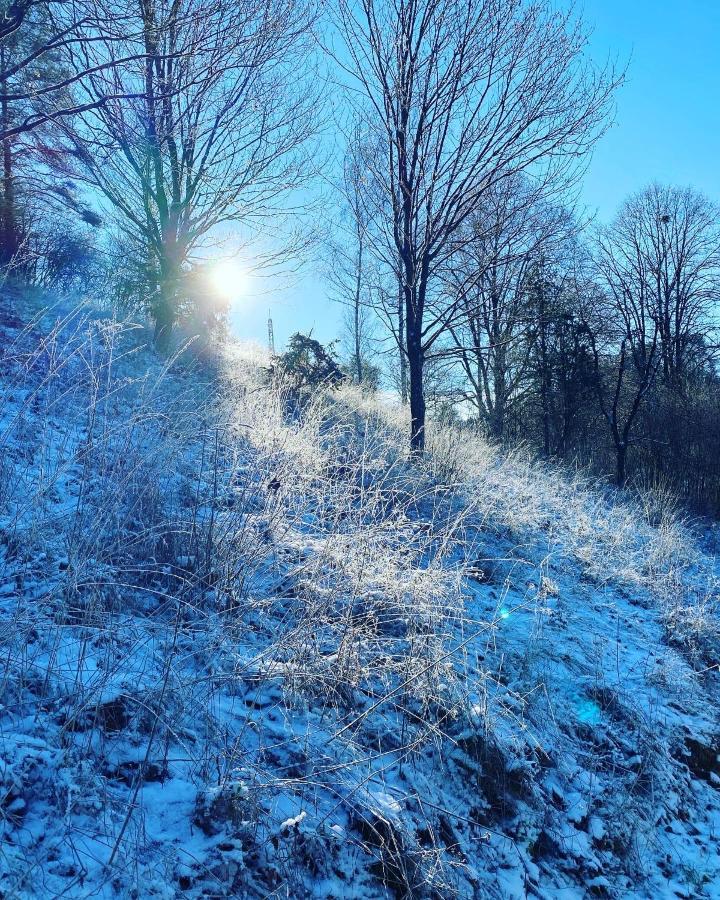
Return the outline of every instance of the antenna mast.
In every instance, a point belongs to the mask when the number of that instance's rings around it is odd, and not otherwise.
[[[274,331],[272,319],[269,311],[268,316],[268,344],[271,354],[275,355]]]

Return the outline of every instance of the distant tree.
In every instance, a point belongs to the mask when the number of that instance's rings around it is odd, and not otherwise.
[[[459,360],[469,387],[465,397],[474,407],[494,439],[502,441],[511,405],[520,403],[529,385],[529,376],[534,348],[544,345],[550,318],[550,290],[544,290],[547,271],[558,268],[560,258],[576,229],[569,213],[544,201],[540,190],[526,178],[517,176],[503,180],[488,192],[458,234],[457,249],[450,257],[445,278],[448,292],[459,301],[458,314],[448,325],[453,341],[452,352]]]
[[[680,455],[669,450],[695,431],[697,417],[692,408],[714,378],[714,360],[717,348],[717,310],[720,299],[720,209],[697,191],[652,185],[626,200],[612,223],[599,230],[596,257],[604,293],[597,334],[603,334],[604,349],[593,344],[600,404],[609,426],[616,455],[616,480],[621,486],[627,481],[627,455],[630,447],[637,444],[642,451],[642,465],[671,479],[687,466]],[[667,471],[667,458],[673,455],[676,473]],[[665,422],[664,433],[658,435],[658,422]],[[682,490],[689,494],[696,489],[686,485]],[[704,470],[701,461],[695,471]]]
[[[334,297],[346,307],[345,327],[351,364],[349,369],[355,382],[361,383],[365,381],[365,360],[367,355],[371,329],[371,301],[369,295],[373,289],[371,278],[373,264],[368,230],[369,226],[365,192],[365,174],[363,164],[362,134],[356,129],[346,154],[340,191],[343,201],[343,208],[339,223],[341,230],[340,237],[330,241],[328,267],[328,276]]]
[[[55,206],[48,214],[40,213],[37,219],[29,222],[26,227],[27,239],[21,250],[21,269],[23,279],[29,284],[42,288],[84,292],[89,291],[102,282],[102,264],[99,258],[98,236],[95,229],[68,222],[64,216],[57,216],[58,210]]]
[[[380,366],[370,360],[379,356],[378,342],[376,331],[377,324],[371,307],[353,303],[352,307],[346,307],[342,319],[342,329],[341,338],[342,358],[346,360],[348,373],[354,382],[358,384],[376,383],[380,377]]]
[[[720,207],[696,191],[653,184],[626,200],[612,225],[601,231],[599,239],[603,271],[614,292],[631,290],[640,315],[653,320],[658,333],[662,375],[665,380],[677,381],[705,366],[706,358],[702,349],[708,335],[717,324],[713,319],[720,299]]]
[[[595,368],[598,399],[603,414],[608,424],[616,455],[616,481],[621,488],[627,481],[627,454],[633,438],[633,430],[644,403],[654,385],[661,362],[661,335],[659,318],[654,313],[658,295],[648,263],[643,236],[643,219],[636,217],[632,206],[625,205],[611,225],[601,231],[597,257],[597,264],[602,286],[593,313],[595,323],[590,329]]]
[[[348,380],[353,382],[370,391],[378,391],[383,380],[383,372],[380,366],[376,365],[370,358],[363,356],[361,359],[362,371],[362,381],[357,381],[356,362],[354,359],[349,362],[342,365],[342,369]]]
[[[391,385],[396,384],[402,404],[407,403],[407,356],[404,345],[404,312],[396,254],[392,237],[392,208],[380,187],[377,174],[386,150],[361,124],[356,124],[347,137],[342,181],[338,188],[343,200],[341,214],[337,222],[339,235],[330,242],[330,279],[335,297],[346,306],[345,326],[349,354],[354,357],[354,377],[367,383],[362,360],[382,355],[382,370]],[[380,326],[384,326],[385,336],[378,336]]]
[[[619,348],[615,355],[606,354],[601,358],[596,335],[592,339],[598,397],[602,412],[608,423],[616,457],[615,477],[618,487],[624,487],[627,480],[627,458],[634,434],[633,430],[645,399],[655,382],[659,361],[657,338],[657,331],[653,324],[651,333],[628,330],[623,332],[619,329]],[[640,342],[649,341],[642,347]]]
[[[375,173],[392,213],[390,221],[403,298],[405,345],[408,360],[412,451],[424,448],[425,406],[423,379],[426,357],[458,309],[454,301],[449,306],[437,280],[457,235],[487,192],[501,180],[533,167],[540,180],[555,184],[566,180],[578,156],[590,146],[605,122],[616,78],[611,71],[595,71],[583,58],[585,35],[573,16],[560,14],[547,2],[527,4],[520,0],[468,2],[464,0],[339,0],[336,21],[345,49],[337,61],[355,81],[347,95],[370,134],[385,149],[384,166]]]

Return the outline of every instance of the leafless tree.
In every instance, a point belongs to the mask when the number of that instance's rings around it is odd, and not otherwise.
[[[644,401],[654,384],[661,362],[661,338],[660,323],[655,311],[657,281],[651,276],[645,245],[637,229],[643,220],[636,219],[630,206],[625,205],[611,225],[601,231],[597,261],[602,287],[592,308],[593,323],[589,326],[595,363],[597,392],[601,410],[608,423],[616,455],[616,481],[619,486],[624,486],[627,478],[627,454],[633,438],[633,430]]]
[[[343,200],[340,219],[332,224],[340,232],[329,239],[328,277],[334,297],[346,307],[345,323],[354,378],[360,383],[364,382],[369,333],[371,329],[372,299],[374,269],[368,233],[369,225],[365,191],[365,179],[363,159],[366,149],[363,145],[361,130],[355,129],[347,148],[339,192]]]
[[[406,342],[410,380],[411,448],[420,452],[424,446],[425,408],[423,373],[426,356],[456,311],[444,303],[437,276],[446,263],[454,238],[490,188],[519,171],[533,170],[535,177],[547,182],[567,179],[579,156],[591,145],[606,120],[617,76],[609,69],[597,70],[582,56],[586,37],[573,14],[556,12],[549,3],[514,0],[339,0],[336,23],[345,48],[335,56],[353,82],[347,94],[387,153],[376,175],[392,208],[392,236],[402,278]]]
[[[348,220],[354,224],[339,242],[335,242],[337,271],[335,275],[344,281],[344,287],[336,283],[339,295],[359,301],[357,323],[382,324],[386,331],[387,341],[377,340],[375,347],[387,361],[384,366],[392,381],[396,382],[402,403],[407,404],[407,359],[404,330],[404,306],[400,270],[392,230],[392,206],[377,177],[387,151],[383,137],[371,132],[357,121],[346,138],[344,179],[340,189],[349,212]],[[355,280],[359,264],[363,272],[361,291],[356,290],[361,283]],[[389,350],[382,344],[391,344]]]
[[[557,268],[562,262],[562,251],[575,233],[575,226],[569,213],[561,207],[548,204],[532,182],[519,174],[499,182],[484,194],[482,201],[458,233],[458,249],[450,259],[446,275],[447,289],[451,296],[460,300],[459,316],[448,325],[453,341],[452,353],[457,355],[469,387],[465,397],[475,408],[494,439],[503,440],[507,411],[512,403],[520,401],[527,387],[533,347],[543,332],[542,321],[548,314],[532,296],[539,268]]]
[[[132,0],[131,4],[118,3],[118,13],[132,20],[121,43],[98,40],[85,48],[78,65],[86,72],[80,84],[89,106],[72,138],[87,181],[103,194],[156,285],[151,304],[159,343],[167,340],[177,317],[181,277],[192,255],[200,250],[219,227],[230,222],[241,223],[246,232],[276,218],[289,191],[298,186],[307,170],[306,144],[313,128],[313,93],[304,75],[309,75],[307,34],[313,20],[311,4],[298,5],[291,0]],[[105,68],[103,60],[117,54],[127,61]]]
[[[618,484],[625,484],[627,453],[642,406],[660,374],[667,388],[680,391],[684,380],[705,368],[715,342],[709,339],[713,326],[713,313],[720,298],[720,210],[706,198],[693,190],[652,185],[625,201],[614,221],[599,232],[597,260],[608,301],[606,321],[610,323],[609,353],[602,364],[596,345],[595,350],[601,406],[609,424],[616,452]],[[605,386],[611,371],[614,387]],[[607,360],[614,355],[616,360],[612,367]]]
[[[720,298],[720,208],[701,194],[689,188],[682,189],[653,184],[625,202],[613,224],[600,233],[601,255],[606,276],[616,293],[622,288],[633,295],[632,302],[642,308],[642,314],[652,320],[657,330],[663,377],[666,382],[677,382],[705,361],[698,353],[708,342],[713,316]]]
[[[60,48],[48,49],[57,34],[57,24],[46,3],[3,5],[0,20],[0,134],[2,142],[2,177],[0,183],[0,264],[5,272],[21,277],[32,235],[28,231],[28,223],[49,208],[61,216],[61,206],[76,202],[63,178],[65,161],[50,122],[26,130],[26,122],[36,121],[66,99],[67,91],[57,91],[57,85],[67,73]]]
[[[0,7],[0,105],[2,112],[0,123],[0,139],[7,148],[11,139],[32,130],[57,115],[62,115],[65,107],[72,105],[67,89],[69,85],[67,71],[58,66],[58,53],[80,38],[83,30],[77,11],[80,4],[73,6],[72,12],[59,0],[20,0],[14,3],[3,3]]]
[[[11,139],[51,123],[61,123],[84,111],[99,107],[118,95],[112,94],[81,99],[73,89],[88,75],[102,72],[120,63],[142,58],[135,53],[129,59],[120,52],[121,43],[132,33],[133,17],[126,15],[124,8],[112,5],[113,0],[38,0],[18,0],[0,4],[0,47],[11,48],[12,63],[5,67],[0,92],[0,103],[13,113],[5,116],[0,124],[0,140]],[[90,52],[90,48],[114,45],[113,52],[100,56]]]

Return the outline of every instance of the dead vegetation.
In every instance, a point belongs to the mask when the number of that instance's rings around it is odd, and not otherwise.
[[[427,463],[407,460],[399,427],[402,413],[350,388],[313,398],[298,415],[283,385],[266,379],[260,354],[230,344],[214,368],[186,354],[163,367],[146,351],[141,331],[79,310],[48,328],[44,320],[5,330],[0,425],[2,447],[0,589],[2,616],[2,885],[12,895],[100,890],[161,896],[170,884],[184,897],[216,892],[255,897],[278,890],[305,897],[321,882],[365,896],[513,896],[518,886],[583,884],[602,897],[658,876],[658,791],[679,822],[692,776],[714,793],[714,769],[698,735],[704,692],[711,684],[718,601],[716,582],[685,527],[666,517],[653,524],[597,487],[493,452],[475,436],[443,426],[429,432]],[[649,752],[653,742],[681,726],[646,704],[652,685],[682,700],[691,734],[678,751]],[[650,639],[661,668],[639,654]],[[665,627],[679,653],[662,644]],[[621,807],[624,828],[613,837]],[[648,678],[634,684],[641,663]]]

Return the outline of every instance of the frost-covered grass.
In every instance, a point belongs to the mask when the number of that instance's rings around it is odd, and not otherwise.
[[[468,897],[713,896],[720,888],[716,836],[720,823],[720,729],[717,722],[718,592],[714,561],[700,551],[690,529],[649,497],[630,502],[596,484],[493,451],[477,435],[435,423],[423,463],[406,458],[404,413],[352,388],[300,402],[266,377],[263,351],[231,343],[212,356],[191,348],[163,364],[147,348],[144,330],[79,308],[24,324],[0,304],[0,615],[2,622],[0,685],[0,889],[10,896]]]

